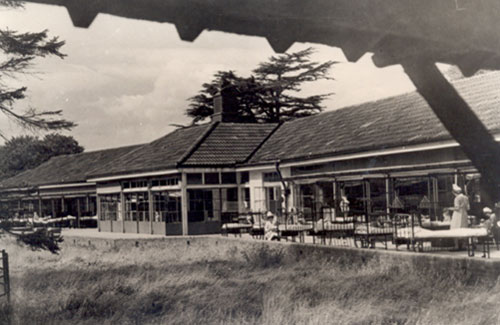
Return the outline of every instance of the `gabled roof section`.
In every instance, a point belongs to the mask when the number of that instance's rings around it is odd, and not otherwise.
[[[204,124],[195,126],[180,128],[148,144],[142,146],[136,150],[120,157],[105,165],[103,165],[89,174],[90,178],[118,175],[124,175],[141,172],[159,171],[176,168],[179,161],[183,160],[207,135],[217,124]]]
[[[332,111],[309,117],[299,119],[283,124],[255,154],[249,161],[250,165],[266,164],[277,160],[290,161],[318,158],[343,154],[356,153],[369,150],[376,150],[448,140],[452,140],[451,136],[438,119],[427,103],[417,92],[413,92],[372,102],[365,103]],[[456,89],[492,134],[500,132],[500,73],[495,72],[482,74],[466,79],[462,79],[452,82]]]
[[[57,156],[52,158],[35,168],[23,172],[0,183],[0,187],[5,188],[13,188],[32,187],[44,185],[64,184],[86,182],[86,177],[89,172],[100,165],[106,164],[125,154],[133,151],[140,147],[140,145],[136,145],[117,148],[87,152],[77,154]]]
[[[181,166],[189,167],[190,166],[224,166],[233,165],[247,161],[250,157],[278,126],[278,124],[232,123],[219,123],[195,149],[188,157],[181,162]]]

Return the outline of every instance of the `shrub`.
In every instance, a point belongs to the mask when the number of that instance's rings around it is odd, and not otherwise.
[[[243,259],[252,267],[257,268],[263,268],[274,267],[279,266],[282,262],[284,257],[284,253],[282,249],[272,248],[267,245],[261,245],[261,246],[242,252]]]

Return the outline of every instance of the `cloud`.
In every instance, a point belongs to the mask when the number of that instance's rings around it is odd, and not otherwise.
[[[69,133],[88,149],[98,149],[147,142],[164,135],[174,129],[169,124],[188,124],[189,120],[184,113],[188,104],[186,100],[197,93],[202,83],[210,80],[217,70],[234,70],[243,75],[248,75],[255,66],[274,54],[265,39],[210,31],[204,31],[194,43],[180,41],[173,25],[121,18],[100,14],[89,29],[74,28],[64,7],[28,4],[25,10],[0,12],[0,28],[7,26],[12,29],[38,31],[48,28],[51,35],[58,35],[67,42],[62,50],[68,55],[64,60],[49,58],[38,60],[35,69],[41,73],[38,78],[20,78],[20,82],[28,86],[30,98],[19,105],[19,110],[30,105],[46,109],[63,109],[65,117],[78,123],[77,127]],[[399,67],[380,69],[374,67],[368,55],[356,63],[346,63],[341,51],[331,47],[297,43],[289,51],[295,51],[313,45],[318,49],[313,59],[319,61],[331,60],[344,61],[334,67],[331,74],[337,80],[304,85],[304,95],[333,92],[334,96],[324,103],[328,110],[412,90],[412,85]],[[21,131],[0,114],[0,129],[9,135],[18,135]]]

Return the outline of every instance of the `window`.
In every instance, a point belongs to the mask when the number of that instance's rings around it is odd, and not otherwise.
[[[166,179],[166,184],[167,186],[171,186],[178,185],[180,180],[178,176],[174,177],[171,177]]]
[[[250,188],[243,188],[242,194],[243,196],[243,202],[245,209],[250,209]]]
[[[370,206],[372,212],[385,212],[387,208],[386,185],[386,180],[382,178],[376,179],[369,179],[370,193]]]
[[[236,188],[228,188],[227,191],[227,200],[230,201],[237,202],[238,200],[238,189]]]
[[[155,192],[153,195],[153,206],[154,214],[153,221],[158,222],[166,222],[168,223],[181,222],[181,191],[163,191],[161,192]]]
[[[188,190],[188,222],[198,222],[209,221],[214,218],[214,196],[212,190]],[[217,191],[218,194],[218,190],[213,190]]]
[[[195,185],[200,184],[202,184],[202,174],[200,173],[188,173],[187,176],[187,184]]]
[[[115,221],[121,218],[121,203],[119,194],[110,194],[106,195],[100,196],[100,205],[101,209],[100,214],[100,220],[110,220]]]
[[[414,177],[412,178],[399,178],[394,180],[394,194],[392,198],[391,204],[393,203],[395,196],[399,196],[398,197],[403,205],[403,207],[398,207],[398,212],[405,212],[410,213],[418,211],[420,203],[425,195],[429,201],[431,199],[429,189],[428,177]]]
[[[153,179],[152,181],[152,185],[153,187],[162,186],[173,186],[178,185],[179,181],[179,177],[177,176],[173,177],[172,177],[157,179]]]
[[[205,173],[204,176],[205,180],[205,184],[218,184],[220,183],[219,178],[219,173]]]
[[[340,183],[340,195],[346,197],[349,202],[348,208],[350,214],[357,215],[361,215],[365,214],[365,185],[364,181],[356,181],[347,181],[343,183]]]
[[[250,190],[249,188],[245,188],[243,189],[244,201],[246,202],[250,202]]]
[[[437,175],[437,196],[436,194],[437,201],[437,205],[438,213],[442,212],[442,208],[453,206],[454,202],[454,197],[451,191],[454,180],[454,175]]]
[[[328,207],[333,208],[335,207],[335,203],[333,193],[333,182],[318,182],[318,189],[319,193],[318,193],[320,197],[318,199],[324,207]]]
[[[42,213],[41,217],[45,217],[53,215],[52,214],[52,204],[50,199],[48,200],[42,200]],[[102,218],[101,220],[103,220]],[[102,216],[102,213],[101,214]]]
[[[280,180],[279,174],[276,172],[268,172],[263,174],[263,178],[264,182],[279,182]]]
[[[224,172],[220,174],[222,175],[221,176],[222,184],[236,184],[236,173],[232,172]]]
[[[125,194],[125,221],[149,221],[149,207],[148,192],[141,192],[139,193],[129,193]]]
[[[241,172],[240,175],[240,183],[243,184],[250,182],[249,181],[249,172]]]
[[[332,166],[333,167],[331,163],[324,163],[326,164],[322,164],[303,166],[293,167],[292,170],[292,175],[298,175],[312,173],[322,172],[330,170],[332,170]]]
[[[277,216],[281,216],[282,210],[282,203],[283,201],[281,197],[281,188],[279,187],[267,187],[265,188],[266,196],[266,208],[273,213],[279,215]]]
[[[299,197],[298,196],[300,210],[306,220],[314,220],[315,216],[313,216],[315,212],[314,208],[315,208],[314,184],[302,184],[298,185],[298,189]]]
[[[148,182],[145,180],[140,180],[136,181],[132,181],[130,182],[131,188],[141,188],[148,187]]]

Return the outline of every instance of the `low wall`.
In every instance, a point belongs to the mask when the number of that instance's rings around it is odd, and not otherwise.
[[[334,259],[340,257],[346,257],[355,264],[377,261],[384,263],[392,263],[396,265],[403,263],[409,264],[413,267],[424,270],[432,269],[440,273],[446,274],[452,270],[470,280],[482,279],[495,282],[500,275],[500,260],[494,259],[486,259],[479,256],[473,257],[449,256],[424,253],[419,253],[404,251],[391,251],[376,249],[365,249],[282,242],[272,242],[260,240],[235,238],[219,236],[198,236],[125,239],[116,239],[70,236],[65,236],[63,245],[86,247],[92,249],[125,249],[139,247],[143,249],[152,248],[163,248],[176,251],[180,254],[187,253],[193,249],[197,252],[205,251],[207,256],[227,258],[228,254],[233,254],[238,251],[245,251],[261,247],[265,245],[272,248],[279,249],[284,253],[285,262],[297,261],[303,258],[326,259]]]

